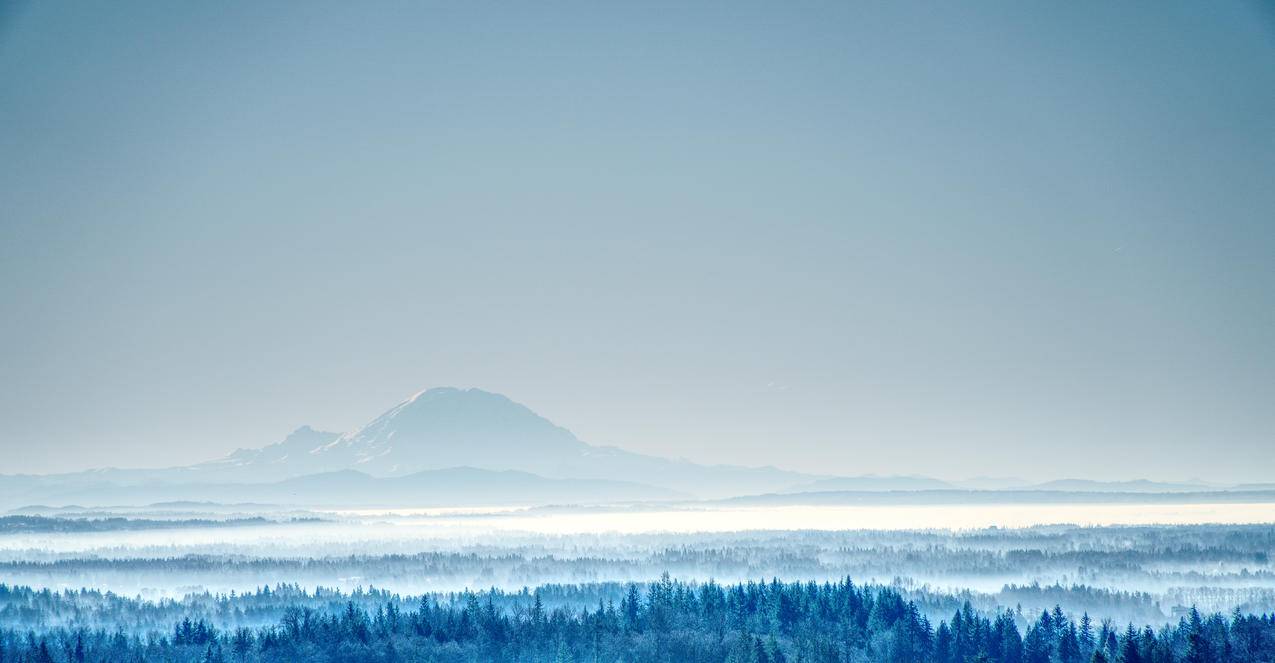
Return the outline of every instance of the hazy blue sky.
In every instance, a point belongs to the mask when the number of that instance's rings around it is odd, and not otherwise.
[[[181,464],[276,441],[301,423],[337,431],[357,426],[422,387],[475,386],[507,394],[591,441],[698,460],[853,473],[1185,478],[1275,481],[1275,11],[1246,2],[822,4],[486,3],[27,2],[0,13],[0,472]]]

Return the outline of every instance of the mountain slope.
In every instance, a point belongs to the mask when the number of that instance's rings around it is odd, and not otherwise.
[[[1101,481],[1081,479],[1062,479],[1031,485],[1023,490],[1086,492],[1157,493],[1180,492],[1204,492],[1218,490],[1218,487],[1200,483],[1160,482],[1143,479],[1122,481]]]
[[[222,460],[193,466],[203,473],[255,480],[263,476],[281,477],[353,468],[373,476],[394,477],[433,469],[466,466],[491,470],[528,472],[549,478],[630,481],[700,496],[717,497],[751,492],[779,490],[822,478],[768,467],[707,466],[585,444],[568,431],[504,396],[477,389],[435,388],[416,394],[361,427],[335,438],[303,428],[284,442],[255,452],[241,450]]]
[[[401,477],[379,478],[353,470],[318,473],[267,483],[181,482],[61,484],[36,486],[18,494],[0,496],[0,508],[12,508],[31,503],[74,504],[90,507],[151,504],[172,501],[223,502],[231,495],[235,501],[302,506],[433,506],[526,505],[556,503],[599,503],[681,498],[682,494],[631,482],[594,480],[550,479],[522,472],[498,472],[465,467],[420,472]]]
[[[342,436],[314,452],[314,457],[327,460],[330,465],[356,468],[377,475],[399,475],[430,468],[470,465],[492,469],[513,469],[537,472],[560,459],[577,457],[587,454],[589,447],[568,431],[503,396],[475,389],[438,388],[418,393],[365,425]]]
[[[269,481],[333,469],[327,460],[316,455],[317,450],[331,443],[340,437],[337,433],[318,431],[308,426],[301,426],[282,441],[259,449],[238,449],[224,458],[209,461],[186,468],[200,480],[215,480],[221,477],[231,477],[240,481],[252,480]]]
[[[910,476],[885,476],[866,475],[854,477],[839,477],[819,480],[793,488],[790,492],[853,491],[908,491],[931,490],[950,490],[956,488],[951,484],[934,478]]]

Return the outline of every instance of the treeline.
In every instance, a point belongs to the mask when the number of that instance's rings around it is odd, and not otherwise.
[[[161,661],[247,662],[270,661],[429,661],[611,662],[830,663],[1262,663],[1275,660],[1275,615],[1201,615],[1194,610],[1171,625],[1120,628],[1108,622],[1096,623],[1086,614],[1076,618],[1057,608],[1030,619],[1013,611],[981,613],[966,603],[934,627],[914,602],[892,587],[859,586],[848,579],[833,583],[687,584],[664,578],[642,589],[628,585],[615,600],[605,600],[590,608],[547,607],[540,590],[530,594],[462,593],[445,602],[427,595],[409,610],[393,599],[368,610],[351,601],[331,612],[292,606],[275,625],[223,630],[203,620],[184,619],[169,630],[136,637],[117,631],[82,628],[0,630],[0,662]]]
[[[76,518],[18,515],[0,516],[0,534],[45,533],[77,533],[192,528],[252,526],[322,522],[319,518],[293,518],[281,521],[258,516],[223,519],[165,519],[110,517],[100,518]]]
[[[715,578],[729,583],[767,576],[819,580],[849,576],[916,587],[969,587],[1000,602],[1041,609],[1057,602],[1072,610],[1088,610],[1139,622],[1187,605],[1226,612],[1237,606],[1251,612],[1275,611],[1275,570],[1268,551],[1275,549],[1275,526],[1191,526],[1162,529],[1053,527],[1028,530],[983,530],[971,533],[913,532],[804,532],[691,535],[646,535],[612,538],[532,537],[441,551],[375,554],[386,546],[357,538],[351,545],[360,552],[341,556],[331,549],[309,551],[288,548],[273,555],[268,547],[209,554],[157,555],[155,547],[139,551],[107,549],[81,557],[35,551],[0,556],[0,578],[14,584],[61,587],[86,585],[128,594],[153,592],[171,596],[207,589],[216,593],[256,586],[262,578],[284,578],[309,586],[338,586],[347,590],[372,585],[409,593],[469,587],[516,587],[546,584],[643,581],[666,571],[681,579]],[[994,595],[1004,587],[1036,584],[1065,588],[1067,594],[1084,585],[1129,593],[1090,603],[1086,597],[1020,598]]]
[[[312,592],[297,584],[285,583],[241,593],[189,593],[181,598],[153,601],[90,589],[56,591],[0,584],[0,625],[46,629],[54,627],[104,627],[140,635],[183,619],[202,620],[222,630],[246,626],[257,627],[277,622],[288,608],[307,608],[318,612],[342,610],[348,602],[368,611],[393,601],[399,609],[412,609],[421,599],[375,588],[361,588],[348,592],[318,586]],[[897,583],[890,586],[915,605],[930,620],[943,619],[965,603],[982,612],[994,612],[1002,606],[1013,606],[1017,614],[1037,612],[1044,607],[1063,604],[1069,612],[1088,612],[1140,623],[1161,623],[1167,617],[1148,596],[1086,587],[1009,587],[994,595],[937,592]],[[628,591],[628,584],[607,582],[574,584],[551,583],[539,585],[535,593],[546,607],[576,609],[619,600]],[[509,592],[494,587],[482,595],[502,611],[525,609],[533,597],[526,588]],[[430,595],[432,599],[447,605],[464,600],[464,592],[437,592]],[[635,585],[646,592],[646,582]]]

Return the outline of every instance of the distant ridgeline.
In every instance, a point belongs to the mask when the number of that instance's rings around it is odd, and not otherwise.
[[[1192,609],[1175,623],[1137,627],[1066,614],[1059,608],[1034,616],[1009,609],[985,614],[964,603],[934,627],[917,603],[895,588],[842,581],[824,584],[767,582],[731,585],[682,583],[665,577],[647,585],[546,585],[532,592],[488,592],[406,597],[376,591],[307,593],[291,586],[211,599],[217,619],[186,617],[140,636],[123,627],[149,625],[168,616],[181,602],[151,602],[84,590],[58,593],[0,586],[0,661],[530,661],[630,661],[786,663],[790,662],[1081,663],[1100,661],[1131,663],[1257,663],[1275,660],[1275,615],[1202,615]],[[76,623],[87,609],[110,615],[119,627],[43,626],[52,622]],[[266,626],[216,626],[227,622],[256,623],[267,614],[275,620]]]
[[[0,534],[108,532],[113,531],[215,527],[233,527],[257,525],[278,524],[282,521],[257,516],[220,519],[193,518],[179,519],[138,519],[118,517],[94,518],[56,518],[41,516],[0,516]],[[302,523],[321,522],[318,517],[289,518],[281,522]]]

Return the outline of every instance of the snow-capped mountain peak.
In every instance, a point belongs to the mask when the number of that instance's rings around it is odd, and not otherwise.
[[[589,448],[571,433],[504,396],[481,390],[444,387],[419,392],[362,426],[342,435],[315,452],[317,457],[327,455],[346,464],[357,464],[361,470],[379,474],[400,474],[460,465],[471,465],[497,469],[524,469],[559,460],[564,456],[577,457]]]

